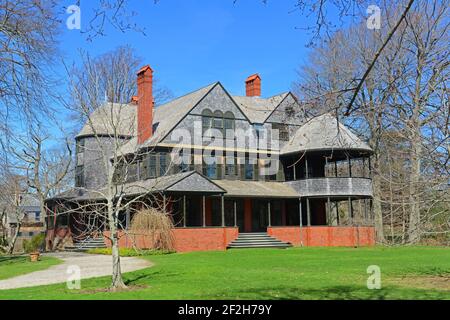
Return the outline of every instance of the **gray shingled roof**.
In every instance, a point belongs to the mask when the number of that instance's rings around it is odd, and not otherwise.
[[[136,104],[127,104],[111,103],[109,102],[94,111],[86,122],[79,134],[76,136],[93,135],[93,134],[100,135],[106,135],[133,136],[135,135],[135,130],[137,126],[136,119]]]
[[[221,187],[226,190],[226,196],[244,197],[248,197],[281,198],[298,198],[298,193],[290,186],[282,182],[275,182],[253,181],[229,180],[217,180],[216,183]]]
[[[145,142],[141,147],[150,146],[154,145],[162,140],[184,116],[190,112],[190,110],[219,82],[217,82],[173,100],[154,109],[153,121],[154,125],[154,131],[152,137]],[[119,150],[120,153],[125,154],[135,152],[138,146],[136,137],[134,137]]]
[[[232,96],[236,103],[249,120],[253,123],[264,123],[273,111],[282,101],[289,93],[281,93],[283,94],[276,95],[269,98],[240,96]]]
[[[220,186],[203,175],[196,171],[191,171],[170,175],[168,175],[153,179],[147,179],[125,184],[119,186],[125,195],[137,195],[152,192],[183,192],[196,192],[208,194],[218,194],[226,192]],[[53,199],[67,199],[81,201],[81,200],[100,199],[105,198],[101,195],[107,191],[105,190],[87,190],[76,188],[55,196]]]
[[[320,116],[312,118],[299,128],[290,140],[281,150],[281,154],[285,154],[302,151],[306,151],[330,149],[357,149],[371,151],[370,147],[342,124],[337,122],[336,118],[329,114],[325,114]]]

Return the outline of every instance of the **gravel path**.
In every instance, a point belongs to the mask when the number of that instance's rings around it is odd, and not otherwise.
[[[69,266],[76,266],[80,267],[81,275],[81,279],[110,275],[112,274],[112,258],[108,255],[99,255],[71,252],[62,252],[58,253],[50,253],[45,255],[59,258],[65,262],[51,267],[45,270],[38,271],[4,280],[0,280],[0,290],[52,284],[66,282],[70,276],[67,272]],[[121,268],[122,272],[128,272],[150,267],[152,264],[144,259],[132,257],[121,257]]]

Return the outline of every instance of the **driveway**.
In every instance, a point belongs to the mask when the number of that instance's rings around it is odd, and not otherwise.
[[[45,255],[60,258],[64,262],[44,270],[38,271],[4,280],[0,280],[0,289],[11,289],[24,287],[28,287],[66,282],[72,275],[67,273],[69,267],[76,266],[80,267],[81,279],[111,275],[112,273],[112,258],[108,255],[97,255],[73,252],[62,252],[58,253],[50,253]],[[132,257],[121,257],[121,269],[123,273],[137,270],[149,267],[153,264],[143,259]]]

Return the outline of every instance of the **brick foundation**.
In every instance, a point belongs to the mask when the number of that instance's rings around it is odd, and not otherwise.
[[[210,227],[200,228],[177,228],[173,229],[173,233],[175,240],[175,250],[178,252],[201,251],[216,250],[225,250],[228,244],[238,237],[238,228],[230,227],[223,228],[219,227]],[[139,248],[152,248],[152,240],[147,236],[141,235],[131,236],[127,236],[122,233],[119,236],[119,246],[129,248],[133,247],[133,243]],[[109,231],[104,231],[105,243],[109,248],[110,242],[107,238],[109,235]]]
[[[367,227],[321,226],[304,227],[300,228],[299,226],[286,226],[284,227],[268,227],[267,230],[268,234],[280,240],[291,243],[295,246],[300,246],[302,242],[304,246],[371,246],[375,244],[375,231],[373,227]]]

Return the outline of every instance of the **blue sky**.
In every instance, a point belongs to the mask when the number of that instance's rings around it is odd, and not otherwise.
[[[235,5],[232,0],[179,0],[160,0],[155,4],[153,0],[131,0],[131,9],[139,13],[135,20],[139,26],[145,28],[146,35],[131,31],[124,34],[113,28],[108,28],[105,36],[95,38],[91,43],[77,30],[64,29],[61,39],[61,49],[68,61],[78,61],[78,49],[82,48],[89,51],[93,56],[109,51],[120,45],[130,44],[145,62],[151,65],[160,83],[172,90],[175,96],[179,96],[215,81],[221,81],[231,94],[244,95],[244,80],[249,74],[258,73],[262,76],[262,96],[269,96],[290,90],[292,82],[296,79],[296,70],[300,63],[305,63],[307,52],[305,46],[310,38],[306,31],[297,29],[306,25],[305,17],[294,11],[295,0],[270,0],[264,5],[261,0],[238,0]],[[86,23],[91,17],[91,8],[97,1],[81,1],[81,24]],[[70,0],[64,2],[70,5]]]

